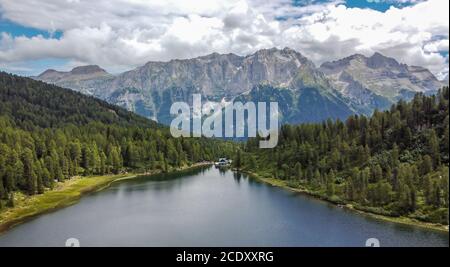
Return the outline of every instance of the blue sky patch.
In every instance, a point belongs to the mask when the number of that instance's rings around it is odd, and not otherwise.
[[[62,32],[60,31],[55,31],[52,35],[49,31],[37,29],[35,28],[23,26],[13,22],[4,19],[0,19],[0,32],[5,32],[10,34],[15,37],[16,36],[22,36],[31,37],[41,35],[45,38],[50,38],[50,37],[58,39],[62,37]]]
[[[368,8],[384,12],[387,10],[391,7],[395,7],[400,8],[402,7],[414,5],[413,1],[408,2],[404,2],[392,0],[347,0],[345,4],[347,7]]]
[[[90,11],[86,16],[86,20],[74,25],[71,21],[84,16],[70,12],[65,15],[68,21],[62,21],[60,28],[65,29],[71,27],[78,36],[75,42],[45,42],[45,49],[35,49],[27,45],[40,45],[39,40],[23,40],[9,43],[8,37],[4,43],[0,38],[0,69],[24,75],[36,75],[48,68],[62,70],[77,62],[102,65],[109,70],[116,69],[132,68],[148,60],[171,60],[175,55],[188,58],[201,55],[198,45],[205,51],[214,52],[218,49],[224,52],[244,53],[249,54],[259,47],[274,46],[291,46],[306,55],[313,55],[317,64],[364,50],[377,49],[381,47],[396,49],[404,45],[405,49],[412,49],[406,37],[405,41],[393,39],[385,31],[380,31],[383,42],[361,35],[361,29],[347,25],[346,13],[360,21],[359,14],[382,15],[371,12],[330,8],[330,12],[336,12],[337,19],[346,20],[343,27],[349,27],[348,31],[344,28],[339,28],[330,21],[328,25],[329,29],[320,29],[322,22],[320,18],[312,20],[313,25],[300,25],[304,21],[295,19],[316,13],[326,19],[327,4],[350,8],[359,8],[369,10],[376,10],[384,13],[392,7],[400,8],[414,6],[410,9],[400,10],[397,15],[413,12],[413,16],[421,16],[419,10],[433,10],[436,14],[436,25],[427,26],[423,33],[430,34],[431,39],[418,42],[414,49],[420,49],[423,53],[415,58],[399,58],[410,64],[422,64],[436,73],[443,68],[448,68],[448,18],[442,11],[441,6],[448,8],[448,1],[402,0],[289,0],[276,2],[260,8],[250,6],[259,1],[248,1],[249,8],[255,10],[255,14],[248,16],[248,25],[254,25],[243,31],[242,36],[250,36],[252,40],[251,44],[247,38],[237,38],[227,29],[209,25],[210,19],[205,17],[205,29],[211,26],[216,30],[203,33],[205,41],[218,38],[217,42],[202,42],[185,35],[185,31],[191,27],[179,25],[170,19],[166,21],[159,18],[168,15],[163,11],[153,10],[149,12],[148,22],[154,22],[150,28],[142,23],[142,16],[134,16],[134,5],[122,12],[120,5],[105,11],[102,5],[96,6],[82,0],[76,4],[81,6],[74,12],[82,12],[83,8]],[[4,7],[0,8],[0,33],[6,33],[15,38],[22,36],[28,38],[39,36],[46,39],[56,40],[65,38],[63,31],[52,32],[44,28],[40,29],[29,26],[51,21],[57,12],[67,12],[67,6],[57,5],[50,7],[37,5],[33,6],[17,0],[18,6],[7,11]],[[179,12],[171,16],[187,19],[191,10],[185,10],[181,4]],[[9,18],[28,15],[31,20],[25,25]],[[258,14],[267,14],[267,26],[257,29],[261,23]],[[228,11],[218,6],[217,20],[223,20]],[[412,28],[420,28],[422,22],[418,19],[407,21]],[[279,31],[273,30],[271,22],[278,19]],[[122,47],[124,53],[128,53],[128,57],[116,57]],[[428,52],[441,61],[431,62]],[[47,12],[35,14],[36,10],[50,8]],[[224,51],[219,44],[231,43]],[[59,53],[52,53],[52,49],[67,49]],[[282,38],[286,32],[290,36],[286,42]],[[425,45],[440,40],[447,40],[429,46]],[[167,45],[167,40],[174,40],[174,44]],[[409,36],[413,35],[405,29],[405,35]],[[380,21],[380,26],[391,27]],[[368,25],[378,26],[369,20]],[[172,2],[166,8],[174,8]],[[193,17],[192,26],[198,20]],[[113,38],[118,33],[122,38]],[[403,57],[406,53],[399,53],[399,57]],[[355,21],[356,26],[362,22]],[[137,26],[135,31],[129,31]],[[447,59],[447,64],[442,64]],[[144,9],[142,15],[146,14]]]

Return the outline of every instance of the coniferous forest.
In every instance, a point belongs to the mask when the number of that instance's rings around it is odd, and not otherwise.
[[[400,101],[388,111],[375,111],[371,117],[354,115],[343,121],[330,119],[321,123],[295,125],[283,125],[280,130],[278,146],[273,149],[259,149],[257,137],[241,144],[205,138],[172,138],[168,128],[103,101],[52,85],[30,79],[0,72],[0,207],[14,205],[12,192],[19,191],[29,195],[39,194],[54,187],[55,183],[77,176],[90,176],[128,172],[169,171],[175,168],[203,161],[211,161],[224,156],[233,156],[235,168],[254,173],[264,178],[273,178],[290,187],[301,189],[311,194],[338,204],[348,204],[357,209],[388,216],[405,216],[427,222],[448,224],[449,107],[449,87],[441,89],[436,95],[428,96],[418,93],[411,102]]]
[[[66,89],[30,79],[0,72],[0,206],[13,205],[12,192],[21,191],[29,195],[39,194],[54,186],[55,182],[69,179],[74,176],[85,176],[118,173],[129,171],[142,172],[158,170],[165,172],[175,168],[198,162],[211,160],[224,155],[232,155],[233,144],[227,142],[201,138],[172,138],[168,128],[103,101]]]
[[[435,95],[429,96],[418,94],[410,102],[400,101],[385,112],[375,111],[371,117],[352,115],[345,121],[335,121],[329,120],[319,124],[285,125],[281,128],[278,146],[273,149],[259,149],[257,138],[249,140],[235,156],[234,164],[238,168],[252,172],[264,178],[275,178],[282,181],[287,186],[306,191],[311,194],[338,204],[349,204],[357,209],[383,215],[394,216],[405,216],[427,222],[448,224],[449,183],[449,90],[446,86]]]

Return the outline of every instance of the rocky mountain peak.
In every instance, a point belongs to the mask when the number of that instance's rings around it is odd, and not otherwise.
[[[367,57],[361,54],[355,54],[338,60],[327,62],[322,63],[321,67],[320,65],[320,70],[325,73],[332,73],[336,71],[340,71],[345,68],[352,64],[361,64],[365,65],[367,61]]]
[[[231,61],[240,60],[238,59],[242,58],[237,55],[232,53],[224,54],[220,54],[216,52],[203,56],[197,57],[198,58],[183,60],[186,61],[190,61],[207,62],[211,62],[218,61],[216,62],[225,61]]]
[[[402,68],[403,65],[399,63],[394,59],[386,56],[376,51],[372,56],[368,57],[364,55],[360,54],[355,54],[336,61],[326,62],[321,65],[321,69],[327,72],[332,70],[341,69],[353,64],[359,65],[375,69],[380,68]]]
[[[347,115],[349,111],[357,113],[370,114],[375,108],[382,109],[387,108],[400,98],[406,99],[416,92],[433,92],[443,86],[430,71],[424,68],[402,64],[392,58],[376,53],[369,57],[361,54],[355,54],[339,60],[323,63],[320,68],[316,68],[314,63],[300,53],[288,47],[259,50],[250,55],[242,56],[230,53],[226,54],[213,53],[190,59],[176,59],[168,61],[151,61],[140,67],[117,75],[110,75],[98,66],[94,65],[78,67],[69,72],[47,71],[36,78],[99,97],[112,103],[123,106],[144,116],[157,119],[163,122],[169,122],[168,109],[173,101],[190,101],[192,93],[200,93],[211,100],[232,99],[244,95],[252,95],[253,89],[262,86],[269,89],[271,94],[280,94],[280,101],[285,101],[289,98],[297,99],[287,106],[295,107],[299,96],[304,106],[319,112],[327,108],[328,115],[318,116],[310,115],[315,118],[324,118],[338,110],[346,110],[342,116]],[[308,104],[310,99],[323,99],[322,103]],[[266,98],[260,100],[272,99],[269,93]],[[306,113],[298,118],[306,119]],[[302,121],[297,118],[292,121]]]
[[[59,72],[53,69],[48,69],[46,70],[39,75],[45,75],[54,73]]]
[[[56,84],[65,87],[72,88],[74,84],[78,84],[82,81],[87,81],[86,85],[85,83],[82,88],[76,88],[82,91],[86,90],[87,85],[92,82],[95,83],[97,79],[102,79],[106,77],[111,77],[112,75],[108,74],[105,70],[96,65],[88,65],[86,66],[81,66],[73,68],[71,71],[57,71],[53,69],[49,69],[45,71],[38,76],[32,78],[43,81]]]
[[[364,95],[372,95],[372,99],[382,97],[393,103],[399,98],[407,98],[417,92],[430,92],[438,90],[442,85],[428,69],[416,66],[410,66],[400,63],[395,59],[376,52],[372,56],[368,57],[361,55],[353,55],[338,61],[328,62],[322,64],[320,70],[327,75],[333,86],[335,88],[345,95],[351,95],[355,98],[360,98]]]
[[[399,63],[393,58],[387,57],[378,52],[375,52],[372,56],[367,59],[367,65],[372,68],[379,68],[400,67],[400,63]]]
[[[69,72],[72,74],[77,75],[81,75],[98,73],[102,73],[107,74],[107,72],[103,69],[101,68],[97,65],[88,65],[84,66],[79,66],[74,68]]]
[[[40,74],[39,75],[38,77],[46,78],[48,79],[53,77],[58,76],[62,73],[53,69],[48,69],[46,70]]]
[[[257,51],[253,54],[246,57],[257,56],[267,56],[267,57],[280,55],[287,56],[295,58],[305,58],[301,53],[288,47],[282,48],[284,49],[280,49],[273,47],[275,48],[266,49],[262,49]]]
[[[310,68],[316,68],[314,63],[300,53],[290,48],[286,47],[282,49],[275,48],[263,49],[258,51],[250,55],[245,57],[245,60],[248,61],[259,62],[268,65],[288,66],[294,70],[302,66],[307,66]]]

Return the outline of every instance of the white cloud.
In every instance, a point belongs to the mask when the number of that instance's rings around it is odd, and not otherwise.
[[[326,10],[301,18],[298,27],[292,27],[284,32],[285,40],[291,43],[294,48],[307,51],[316,62],[339,58],[355,52],[369,55],[377,51],[409,64],[425,66],[436,73],[441,70],[447,65],[445,57],[438,52],[448,51],[448,33],[449,29],[448,22],[449,17],[448,10],[448,1],[431,0],[408,7],[400,8],[392,7],[385,12],[368,9],[348,8],[343,5],[332,6]],[[437,35],[441,40],[435,41]]]
[[[169,60],[175,58],[189,58],[214,52],[244,55],[263,48],[288,46],[298,50],[318,64],[356,53],[371,54],[378,51],[408,64],[425,66],[437,74],[448,67],[448,60],[441,52],[448,53],[449,17],[449,2],[440,0],[423,1],[409,7],[397,8],[392,7],[384,13],[370,9],[348,8],[339,1],[333,1],[293,7],[290,0],[265,1],[261,0],[200,1],[126,0],[72,1],[50,0],[32,1],[0,0],[0,11],[3,17],[19,24],[53,32],[57,30],[63,32],[61,39],[50,39],[39,36],[29,38],[22,36],[15,37],[4,33],[0,35],[0,61],[12,63],[27,60],[47,58],[60,58],[70,60],[70,64],[98,64],[111,71],[123,70],[141,65],[150,60]]]
[[[444,51],[448,51],[449,49],[449,40],[447,39],[444,39],[440,40],[434,41],[427,43],[424,47],[424,51],[430,53],[434,53]]]

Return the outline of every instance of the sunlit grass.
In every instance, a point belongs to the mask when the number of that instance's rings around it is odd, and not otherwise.
[[[48,190],[43,193],[44,194],[29,196],[19,192],[14,193],[14,208],[4,208],[0,210],[0,233],[7,230],[13,226],[22,222],[31,217],[76,203],[84,194],[91,192],[97,191],[109,186],[113,182],[121,180],[133,178],[140,174],[129,173],[127,174],[111,175],[80,177],[75,177],[66,181],[57,183],[52,190]],[[188,170],[201,167],[211,163],[204,162],[171,169],[169,173],[188,171]],[[151,175],[161,172],[157,170],[144,175]]]
[[[57,184],[54,190],[49,190],[40,195],[28,196],[21,193],[16,193],[14,197],[15,206],[12,208],[4,208],[0,213],[0,232],[1,232],[16,224],[21,222],[25,219],[42,213],[46,211],[50,211],[54,209],[70,205],[78,201],[81,196],[86,193],[95,191],[107,186],[111,183],[117,180],[122,179],[135,177],[135,174],[122,174],[118,175],[110,175],[86,177],[77,177]]]

